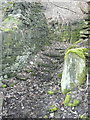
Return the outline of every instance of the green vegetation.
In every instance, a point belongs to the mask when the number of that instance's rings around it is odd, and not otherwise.
[[[31,69],[26,69],[28,70],[23,70],[28,73],[32,73],[34,71]]]
[[[48,118],[48,115],[46,115],[42,118]]]
[[[51,90],[47,90],[49,91],[47,92],[49,95],[53,95],[55,93]]]
[[[88,118],[88,117],[84,115],[80,115],[80,117],[78,118],[86,120],[90,120],[90,118]]]
[[[54,105],[52,105],[48,107],[48,111],[50,112],[54,112],[57,111],[57,107]]]
[[[4,84],[0,87],[5,88],[8,86],[5,84]]]
[[[10,87],[14,87],[15,84],[16,86],[16,83],[12,83],[11,82]]]
[[[80,30],[84,27],[82,26],[86,26],[83,24],[85,24],[83,20],[80,20],[80,21],[73,23],[68,24],[64,24],[63,27],[59,27],[63,25],[62,24],[58,26],[58,23],[56,26],[55,22],[56,24],[56,21],[52,21],[52,22],[49,26],[49,39],[52,40],[56,40],[62,42],[68,42],[73,43],[77,41],[80,37]],[[55,27],[51,26],[54,25],[55,25]]]
[[[64,105],[67,106],[69,106],[67,105],[71,102],[70,101],[71,96],[70,95],[66,95],[66,97],[64,101]]]
[[[75,99],[73,103],[73,106],[76,106],[81,102],[77,99]]]
[[[57,75],[59,79],[60,78],[62,77],[62,73],[60,73]]]
[[[18,29],[18,25],[20,24],[20,20],[12,16],[9,16],[2,21],[2,26],[4,26],[0,29],[4,32],[15,31],[15,29]]]
[[[64,106],[74,107],[78,105],[80,102],[78,99],[73,100],[73,103],[71,103],[72,99],[71,100],[71,95],[69,95],[70,91],[66,96],[64,102]]]
[[[65,94],[66,94],[71,91],[68,89],[64,89],[62,93]]]

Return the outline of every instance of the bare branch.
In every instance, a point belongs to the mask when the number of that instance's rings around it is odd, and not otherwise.
[[[51,2],[48,0],[48,2],[59,8],[68,10],[76,14],[78,14],[78,13],[68,8],[59,6],[52,2]]]

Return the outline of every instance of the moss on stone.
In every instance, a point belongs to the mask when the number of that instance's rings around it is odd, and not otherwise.
[[[77,48],[76,47],[76,45],[72,45],[66,49],[66,52],[71,49]]]
[[[86,50],[86,48],[77,48],[73,49],[69,49],[66,53],[64,58],[66,59],[69,53],[74,53],[78,55],[80,57],[85,60],[84,50],[85,52]]]
[[[70,83],[70,87],[72,90],[75,86],[75,83]]]
[[[67,94],[70,90],[71,89],[64,89],[62,92],[63,94]]]
[[[79,86],[80,85],[84,83],[85,78],[86,74],[86,67],[84,67],[82,73],[78,75],[77,79],[78,81]]]

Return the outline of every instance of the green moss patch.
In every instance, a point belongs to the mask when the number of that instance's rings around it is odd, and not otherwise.
[[[60,73],[57,75],[59,79],[60,78],[62,77],[62,73]]]
[[[66,95],[66,97],[64,101],[64,105],[67,106],[69,106],[67,105],[71,102],[70,101],[71,96],[70,95]]]
[[[54,105],[52,105],[48,107],[48,111],[50,112],[54,112],[57,111],[57,107]]]
[[[2,23],[2,24],[4,27],[0,29],[3,30],[4,32],[15,31],[15,29],[18,29],[18,25],[20,24],[20,20],[12,16],[9,16],[5,19],[4,20]]]
[[[75,49],[70,49],[66,52],[65,56],[65,60],[66,59],[69,53],[74,53],[80,57],[81,58],[85,60],[85,57],[84,52],[88,49],[84,48],[77,48]]]
[[[51,90],[47,90],[49,91],[47,92],[49,95],[53,95],[55,93]]]
[[[46,115],[42,118],[48,118],[48,116]]]
[[[73,102],[73,106],[77,106],[80,102],[78,99],[75,99]]]
[[[6,88],[7,86],[8,85],[4,84],[0,87],[2,88]]]
[[[80,115],[79,119],[80,118],[81,119],[90,120],[90,118],[88,118],[88,117],[84,115]]]
[[[73,103],[71,103],[72,99],[71,100],[71,95],[67,94],[65,99],[64,102],[64,106],[74,107],[78,105],[80,102],[78,99],[73,100]]]
[[[65,89],[61,92],[64,94],[68,94],[66,93],[70,92],[70,89]]]
[[[78,83],[79,85],[83,84],[85,79],[86,73],[86,67],[84,67],[82,73],[80,74],[78,74],[77,80],[78,78]]]

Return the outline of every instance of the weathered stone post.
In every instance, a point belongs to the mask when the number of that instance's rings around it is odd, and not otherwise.
[[[64,94],[66,94],[68,91],[73,90],[79,86],[84,82],[86,73],[86,60],[84,54],[84,52],[85,48],[74,48],[76,49],[71,49],[67,50],[66,54],[65,52],[64,62],[64,66],[61,82],[61,89]]]

